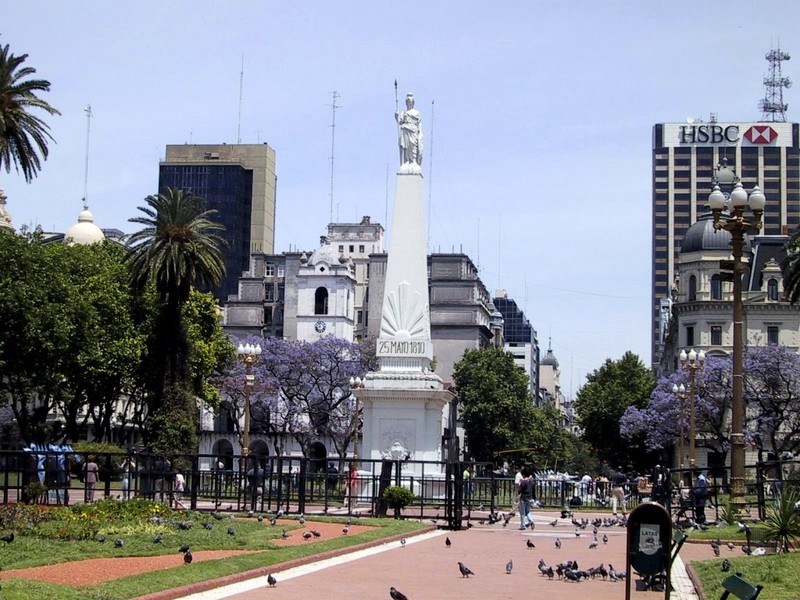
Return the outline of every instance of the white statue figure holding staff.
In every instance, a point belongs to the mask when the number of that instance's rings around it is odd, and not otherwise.
[[[421,116],[418,110],[414,109],[415,102],[413,93],[409,92],[406,97],[406,111],[396,110],[395,115],[399,130],[399,143],[401,166],[408,164],[421,166],[423,151],[423,135],[421,125]]]

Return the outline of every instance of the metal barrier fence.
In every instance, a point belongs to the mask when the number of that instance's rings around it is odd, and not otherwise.
[[[272,456],[230,456],[223,459],[208,455],[172,456],[168,457],[145,454],[97,454],[92,458],[97,467],[97,482],[93,485],[83,482],[87,455],[40,448],[30,451],[0,452],[0,504],[18,501],[56,505],[67,505],[91,500],[105,497],[129,498],[141,497],[193,510],[222,510],[299,513],[318,512],[386,514],[387,508],[382,496],[386,488],[395,484],[412,490],[415,499],[402,510],[407,517],[432,518],[441,517],[444,525],[456,528],[475,511],[503,511],[513,507],[517,499],[513,476],[498,474],[490,464],[360,460],[357,477],[350,477],[346,463],[335,459],[313,459]],[[554,478],[536,480],[535,497],[542,507],[604,509],[611,505],[611,483],[602,481],[588,483]],[[753,517],[765,518],[766,509],[780,489],[800,486],[800,463],[785,461],[750,465],[745,499]],[[677,519],[692,509],[688,493],[691,479],[688,471],[672,471],[673,489],[665,502]],[[709,501],[719,520],[728,492],[728,474],[724,469],[709,474]],[[627,509],[650,497],[647,486],[626,485]],[[186,484],[183,491],[175,490],[176,474],[180,471]]]

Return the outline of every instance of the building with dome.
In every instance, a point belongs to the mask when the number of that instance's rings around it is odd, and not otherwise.
[[[64,235],[63,241],[68,244],[88,245],[101,242],[105,240],[105,236],[103,232],[94,222],[93,214],[89,211],[87,206],[85,205],[78,217],[78,222],[70,227]]]
[[[681,123],[658,123],[653,128],[652,161],[652,287],[651,356],[654,369],[659,365],[666,351],[663,346],[672,299],[672,288],[678,274],[678,259],[684,236],[706,209],[706,202],[721,165],[728,163],[730,174],[737,173],[748,192],[757,184],[767,197],[762,233],[766,236],[782,236],[797,230],[800,218],[800,124],[788,122],[720,122],[713,113],[708,122],[693,120]],[[688,282],[682,277],[680,286],[688,286]]]

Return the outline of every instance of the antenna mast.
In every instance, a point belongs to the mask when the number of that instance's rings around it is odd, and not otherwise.
[[[85,160],[84,184],[83,205],[84,210],[88,210],[88,179],[89,157],[90,124],[92,113],[91,106],[89,103],[84,110],[86,114],[87,122],[86,137]]]
[[[331,136],[331,154],[330,159],[331,163],[330,176],[330,222],[334,223],[334,183],[335,133],[335,117],[336,109],[342,107],[336,104],[336,101],[340,96],[337,91],[332,91],[332,101],[331,105],[332,111]]]
[[[241,111],[242,107],[243,87],[243,67],[244,55],[242,54],[240,77],[239,103],[238,108],[237,131],[237,144],[241,144]]]
[[[781,62],[790,60],[790,55],[779,48],[768,52],[765,57],[769,64],[769,74],[764,78],[765,96],[759,103],[759,107],[762,111],[762,121],[775,122],[786,122],[786,111],[789,105],[783,101],[783,89],[791,87],[792,81],[787,77],[782,77]]]

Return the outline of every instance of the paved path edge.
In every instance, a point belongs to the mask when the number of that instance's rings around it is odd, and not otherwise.
[[[695,591],[700,600],[707,600],[702,588],[699,578],[692,564],[686,564],[685,567],[686,572],[693,585],[694,585]]]
[[[354,552],[378,546],[423,534],[439,529],[432,525],[406,533],[399,534],[366,542],[352,546],[336,549],[296,559],[233,574],[219,578],[206,580],[136,597],[132,600],[173,600],[189,595],[207,591],[219,587],[259,577],[264,577],[271,573],[280,571],[348,554]]]

